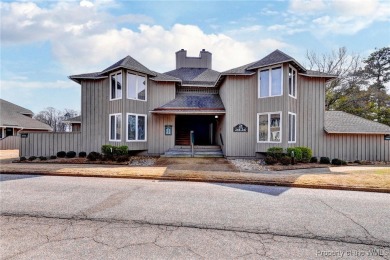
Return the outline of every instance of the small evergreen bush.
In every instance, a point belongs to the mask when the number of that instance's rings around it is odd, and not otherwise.
[[[100,160],[102,157],[100,153],[96,152],[92,151],[94,152],[90,152],[87,157],[88,160],[93,161]]]
[[[57,152],[57,157],[60,158],[65,158],[66,156],[66,152],[64,151],[59,151],[61,152]]]
[[[318,163],[318,158],[316,157],[311,157],[310,162],[311,163]]]
[[[292,158],[288,156],[283,156],[280,160],[281,164],[284,165],[290,165],[292,160]]]
[[[72,151],[70,151],[66,153],[66,157],[68,158],[72,158],[76,157],[76,152]]]
[[[79,155],[80,158],[85,158],[87,156],[86,152],[80,152]]]
[[[359,160],[355,160],[354,163],[361,164],[363,163]]]
[[[42,161],[46,161],[47,159],[48,158],[44,156],[41,156],[38,158]]]
[[[120,146],[106,145],[102,145],[101,149],[102,153],[102,154],[107,155],[117,156],[126,155],[128,154],[128,147],[126,146]]]
[[[302,156],[301,161],[305,163],[308,163],[310,160],[312,156],[312,150],[308,147],[296,147],[299,148],[301,150],[302,154]]]
[[[333,160],[332,158],[331,164],[334,165],[342,165],[342,161],[340,159],[336,158],[334,158]]]
[[[347,165],[347,162],[343,160],[341,160],[341,164],[343,165]]]
[[[21,161],[26,161],[28,159],[25,157],[20,157],[20,161],[23,162]]]
[[[293,157],[292,154],[292,152],[294,152],[294,156],[295,160],[298,162],[302,161],[302,149],[301,151],[300,147],[289,147],[291,148],[287,148],[287,154],[291,157]]]
[[[120,162],[125,162],[129,160],[129,157],[126,155],[120,155],[122,156],[118,156],[116,159],[117,162],[122,163]]]
[[[27,159],[30,161],[36,160],[38,158],[35,156],[31,156]]]
[[[284,154],[283,152],[283,148],[281,147],[270,147],[269,149],[268,147],[267,153],[267,157],[271,157],[277,159],[277,160],[281,158]]]
[[[57,156],[53,155],[49,157],[51,158],[49,159],[57,159]]]
[[[266,161],[264,162],[268,165],[273,165],[277,163],[279,161],[275,158],[270,156],[267,156],[264,161]]]
[[[320,164],[330,164],[330,160],[329,157],[320,157]]]

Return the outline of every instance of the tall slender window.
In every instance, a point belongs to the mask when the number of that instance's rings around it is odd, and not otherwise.
[[[281,96],[283,93],[282,83],[283,81],[282,71],[282,67],[275,67],[269,69],[261,70],[259,73],[259,97],[264,97]]]
[[[145,76],[133,74],[134,73],[127,73],[127,98],[130,99],[140,100],[145,101],[146,99],[147,83],[147,79]]]
[[[128,114],[127,115],[127,141],[146,141],[147,129],[146,115]]]
[[[289,111],[288,116],[289,128],[289,132],[288,136],[289,136],[288,142],[291,143],[295,143],[296,141],[296,114],[294,113],[290,113]]]
[[[121,141],[121,124],[122,118],[121,114],[110,114],[109,117],[110,122],[109,135],[110,136],[109,140],[112,141]]]
[[[120,99],[122,98],[122,74],[121,72],[117,72],[110,75],[110,98],[111,100]]]
[[[290,65],[289,68],[289,87],[289,95],[295,98],[296,97],[297,79],[297,71],[293,68]]]

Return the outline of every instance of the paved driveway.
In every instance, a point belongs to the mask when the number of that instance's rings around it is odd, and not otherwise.
[[[219,184],[95,178],[1,175],[1,234],[1,251],[7,256],[15,256],[19,259],[41,258],[97,258],[185,258],[265,258],[270,257],[281,259],[314,258],[322,254],[349,253],[368,255],[373,250],[383,255],[377,259],[389,259],[390,247],[390,209],[390,198],[388,194],[325,190],[318,190],[231,184]]]

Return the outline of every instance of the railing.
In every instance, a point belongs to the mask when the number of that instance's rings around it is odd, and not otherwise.
[[[2,139],[0,139],[0,150],[8,150],[19,149],[20,143],[20,136],[9,136]]]

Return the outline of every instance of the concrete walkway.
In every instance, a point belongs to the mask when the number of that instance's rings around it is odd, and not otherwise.
[[[3,154],[0,158],[0,173],[21,174],[55,175],[60,176],[99,177],[168,180],[183,181],[218,182],[231,183],[254,184],[295,187],[351,190],[381,192],[386,192],[390,193],[390,167],[337,167],[282,171],[272,172],[273,171],[255,173],[251,172],[241,172],[225,159],[221,158],[162,158],[158,160],[155,166],[149,167],[137,167],[125,165],[78,164],[25,163],[11,163],[10,158],[6,158]]]

